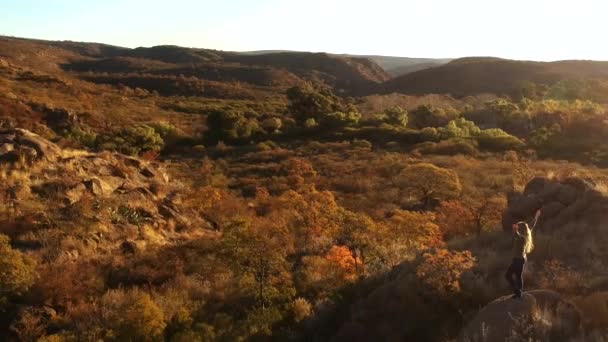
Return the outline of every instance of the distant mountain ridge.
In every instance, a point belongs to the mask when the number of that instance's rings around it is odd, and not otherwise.
[[[392,77],[400,76],[409,73],[445,64],[453,60],[449,58],[423,58],[401,57],[394,56],[372,55],[339,54],[338,54],[333,54],[337,56],[356,58],[366,58],[374,62],[383,68]],[[279,53],[300,53],[296,51],[284,50],[260,50],[256,51],[237,52],[240,54],[249,55],[261,55]]]
[[[443,65],[414,72],[389,80],[383,86],[383,93],[392,93],[394,92],[415,95],[435,93],[440,94],[449,94],[458,97],[487,93],[517,96],[524,82],[549,85],[568,79],[608,79],[608,62],[576,60],[549,62],[525,61],[511,60],[492,57],[468,57],[453,60]]]
[[[309,53],[281,52],[261,54],[245,54],[234,52],[163,45],[146,48],[142,47],[132,49],[94,43],[83,43],[67,41],[49,41],[8,37],[0,37],[0,57],[21,65],[49,71],[60,69],[70,72],[89,73],[85,78],[89,81],[132,86],[151,90],[166,90],[166,85],[159,89],[159,77],[166,78],[185,76],[205,81],[228,83],[246,83],[254,86],[286,88],[306,82],[311,82],[327,86],[342,94],[349,95],[365,94],[390,78],[390,75],[374,62],[365,58],[341,56],[322,53]],[[153,80],[144,80],[142,74],[155,75]],[[138,73],[138,75],[124,75],[130,73]],[[188,93],[194,95],[196,91]]]

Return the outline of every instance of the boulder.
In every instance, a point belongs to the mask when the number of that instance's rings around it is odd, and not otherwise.
[[[525,196],[539,194],[545,188],[546,184],[550,182],[551,181],[546,178],[542,177],[536,177],[527,183],[524,189],[523,194]]]
[[[0,145],[0,155],[2,155],[11,152],[15,150],[14,144],[6,143]]]
[[[561,184],[566,185],[568,185],[574,188],[580,193],[584,193],[585,191],[594,189],[594,185],[590,182],[586,180],[582,179],[578,177],[569,177],[561,181]]]
[[[531,195],[529,196],[520,196],[517,200],[513,200],[509,205],[509,209],[513,215],[513,216],[523,218],[528,217],[534,214],[542,205],[542,201],[535,196]]]
[[[567,206],[573,203],[577,200],[577,198],[579,195],[579,191],[575,188],[569,185],[565,185],[561,186],[557,194],[557,198],[556,199],[563,204]]]
[[[4,130],[0,131],[0,145],[3,152],[0,152],[3,160],[18,160],[20,156],[24,156],[26,160],[32,161],[38,159],[55,159],[61,155],[61,149],[53,143],[43,138],[38,135],[24,129],[17,128],[15,129]]]
[[[136,243],[128,240],[121,243],[120,248],[123,254],[134,254],[137,252],[138,248]]]
[[[172,219],[181,226],[185,227],[189,226],[191,222],[190,221],[187,217],[179,213],[176,209],[171,207],[168,205],[159,205],[158,210],[159,214],[168,219]]]
[[[69,204],[73,204],[79,201],[84,195],[87,191],[85,184],[81,183],[79,183],[79,184],[72,188],[67,191],[66,192],[66,198]]]
[[[541,210],[542,212],[542,217],[540,218],[547,217],[554,217],[556,216],[562,211],[566,208],[566,206],[560,202],[555,201],[557,202],[551,202],[546,204],[542,206]]]
[[[110,196],[116,190],[121,187],[124,183],[124,179],[117,177],[109,176],[101,177],[96,177],[86,180],[84,183],[87,189],[89,189],[94,195],[104,197]]]
[[[559,182],[551,181],[552,182],[547,182],[542,190],[538,193],[538,197],[544,202],[549,202],[554,201],[557,197],[562,186]]]
[[[502,226],[504,231],[507,232],[511,232],[512,230],[512,225],[520,221],[520,219],[515,216],[509,209],[506,209],[503,215],[502,220]]]
[[[578,309],[571,303],[565,300],[555,292],[547,290],[536,290],[524,293],[522,299],[514,299],[511,295],[498,298],[479,311],[461,332],[459,341],[525,341],[529,340],[548,341],[567,341],[578,335],[581,328],[581,315]]]
[[[43,138],[38,135],[26,130],[22,129],[14,129],[18,133],[16,140],[19,144],[33,148],[37,153],[38,158],[52,159],[61,155],[61,150],[58,146]]]

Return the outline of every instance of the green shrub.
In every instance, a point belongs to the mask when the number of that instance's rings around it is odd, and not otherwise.
[[[133,155],[137,155],[143,152],[152,151],[160,151],[164,146],[164,141],[160,135],[155,129],[148,125],[140,125],[138,126],[125,128],[110,134],[99,135],[96,140],[96,149],[117,151],[124,154]]]
[[[36,277],[34,260],[11,247],[9,238],[6,235],[0,234],[0,309],[5,305],[8,296],[18,295],[29,289],[33,284]]]
[[[415,151],[424,154],[451,155],[468,155],[475,156],[478,152],[474,141],[462,139],[448,139],[450,140],[445,140],[438,143],[429,142],[421,144],[421,146],[416,146]]]
[[[520,139],[507,133],[500,129],[486,129],[488,130],[483,130],[478,134],[476,138],[478,142],[481,149],[492,151],[496,151],[519,150],[526,146]]]

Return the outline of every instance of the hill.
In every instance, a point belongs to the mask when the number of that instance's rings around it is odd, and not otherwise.
[[[453,59],[443,58],[417,58],[392,56],[372,55],[337,54],[335,56],[349,57],[354,58],[365,58],[374,62],[384,69],[392,78],[416,71],[425,69],[436,66],[442,65],[451,61]],[[239,54],[246,55],[262,55],[280,53],[300,53],[295,51],[281,50],[260,50],[254,51],[239,52]]]
[[[156,79],[186,76],[197,80],[230,83],[238,82],[253,86],[274,87],[285,88],[308,81],[329,87],[337,92],[345,94],[355,94],[367,92],[390,77],[382,68],[368,59],[333,55],[322,53],[285,52],[264,54],[245,54],[215,50],[187,48],[175,46],[160,46],[132,49],[94,43],[84,43],[64,41],[58,42],[8,37],[0,37],[1,57],[14,65],[52,72],[65,71],[72,73],[87,73],[86,77],[75,75],[88,81],[107,84],[123,84],[152,91],[167,92],[166,88],[159,87]],[[128,73],[139,73],[137,78],[123,76]],[[103,77],[96,77],[103,73]]]
[[[412,94],[442,93],[460,97],[484,93],[505,94],[512,96],[519,96],[523,82],[550,85],[563,80],[572,79],[608,79],[608,62],[590,61],[569,61],[547,62],[521,61],[493,58],[484,58],[474,57],[454,60],[444,65],[415,72],[390,80],[385,84],[384,93],[396,92]]]

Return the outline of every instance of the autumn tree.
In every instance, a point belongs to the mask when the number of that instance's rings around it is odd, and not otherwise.
[[[134,341],[150,341],[161,340],[166,326],[164,314],[148,293],[137,290],[126,291],[120,290],[110,290],[101,298],[100,305],[101,316],[105,326],[111,329],[113,333],[119,340]]]
[[[457,197],[460,193],[462,189],[458,175],[452,171],[427,163],[420,163],[405,168],[398,177],[397,182],[405,192],[405,194],[410,196],[421,202],[425,209],[431,209],[436,202],[451,199]]]
[[[471,183],[467,185],[463,192],[462,201],[472,215],[473,230],[479,237],[484,230],[498,225],[502,219],[502,215],[506,206],[506,198],[500,194],[510,191],[511,183],[501,183],[499,179],[482,175],[474,177]]]
[[[460,277],[465,271],[469,270],[474,266],[476,261],[470,251],[455,252],[445,249],[439,249],[432,252],[424,253],[423,260],[417,268],[416,273],[417,277],[427,286],[435,292],[443,296],[448,296],[451,294],[460,292],[461,288],[460,283]]]
[[[367,264],[371,267],[378,269],[389,268],[397,265],[406,260],[411,260],[420,252],[430,248],[439,247],[444,245],[441,233],[438,226],[434,222],[434,215],[429,212],[415,212],[411,211],[397,210],[393,214],[389,219],[381,223],[373,236],[373,251],[367,259]]]
[[[471,209],[458,200],[450,200],[446,201],[442,201],[436,211],[436,222],[443,234],[445,239],[450,239],[457,236],[465,236],[472,232],[475,224],[474,216]]]

